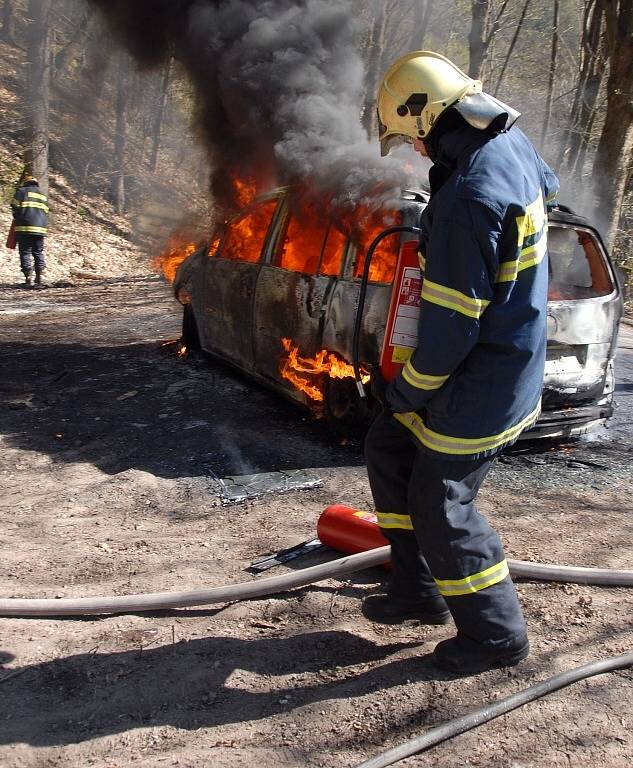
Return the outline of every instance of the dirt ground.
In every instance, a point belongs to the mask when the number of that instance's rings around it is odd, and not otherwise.
[[[221,365],[198,356],[180,360],[171,341],[179,335],[179,311],[159,279],[136,276],[31,292],[7,285],[0,289],[1,410],[0,593],[3,597],[64,597],[194,589],[262,578],[245,572],[252,559],[314,537],[318,514],[335,500],[370,510],[371,500],[359,444],[334,441],[322,424]],[[518,586],[531,631],[532,656],[518,667],[461,679],[436,671],[427,658],[437,641],[451,635],[453,627],[384,627],[368,623],[360,613],[360,598],[378,588],[384,572],[377,569],[266,599],[169,613],[58,620],[0,619],[0,765],[30,768],[56,766],[282,766],[349,767],[428,728],[578,664],[633,649],[633,590],[526,582]],[[628,568],[633,567],[632,462],[631,420],[625,417],[614,430],[582,444],[521,446],[498,461],[481,495],[481,507],[500,530],[510,557],[543,562]],[[629,670],[585,681],[405,761],[401,765],[488,768],[629,767],[633,761],[633,672]],[[230,474],[307,467],[323,480],[323,487],[226,506],[220,502],[216,478]],[[618,388],[624,399],[633,391],[631,368]],[[325,559],[322,553],[294,563],[301,568]],[[623,336],[624,350],[633,347],[630,328]]]

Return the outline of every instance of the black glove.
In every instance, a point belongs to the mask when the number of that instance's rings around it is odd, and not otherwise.
[[[386,392],[389,382],[384,377],[379,367],[375,367],[371,369],[370,380],[370,392],[373,398],[380,404],[383,409],[388,409],[389,407],[386,397]]]

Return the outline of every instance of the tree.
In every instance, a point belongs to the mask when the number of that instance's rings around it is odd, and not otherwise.
[[[128,95],[129,59],[128,54],[122,51],[119,58],[116,98],[116,120],[114,140],[114,165],[111,183],[111,196],[117,212],[121,214],[125,211],[126,203],[126,187],[125,183],[126,173],[127,116]]]
[[[544,144],[548,134],[551,115],[552,103],[556,70],[556,64],[558,45],[558,31],[560,4],[559,0],[554,0],[553,20],[552,41],[547,95],[546,97],[545,116],[541,136],[541,143]]]
[[[597,148],[594,166],[594,175],[599,202],[603,212],[611,242],[614,238],[622,208],[633,147],[633,0],[600,0],[606,23],[607,54],[609,66],[609,74],[607,84],[607,105],[605,119]]]
[[[499,9],[495,14],[493,0],[471,0],[471,12],[472,20],[468,37],[469,47],[469,65],[468,72],[469,76],[475,79],[481,79],[485,60],[489,50],[501,26],[502,18],[508,4],[508,0],[503,0]]]
[[[29,168],[38,179],[41,187],[44,191],[48,190],[49,121],[49,109],[51,58],[50,33],[51,0],[29,0],[28,9],[28,36],[27,97],[30,109],[29,130],[30,134],[29,149],[26,157]]]
[[[158,151],[159,153],[161,131],[167,100],[172,62],[171,58],[167,63],[164,68],[162,81],[152,127],[152,145],[149,164],[150,170],[154,173],[157,169]]]
[[[597,111],[597,102],[601,87],[606,64],[606,56],[604,38],[604,17],[602,4],[596,0],[589,0],[585,3],[582,21],[579,70],[568,126],[563,135],[559,156],[559,167],[565,166],[576,175],[576,181],[580,180],[590,142]]]
[[[9,44],[14,44],[15,40],[15,28],[14,30],[15,20],[13,4],[13,0],[4,0],[2,15],[2,39]]]

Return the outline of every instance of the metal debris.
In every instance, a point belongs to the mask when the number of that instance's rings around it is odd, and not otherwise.
[[[314,488],[322,485],[321,479],[304,470],[289,470],[227,477],[219,479],[219,494],[223,503],[234,503],[254,498],[270,493],[282,493],[295,490]]]

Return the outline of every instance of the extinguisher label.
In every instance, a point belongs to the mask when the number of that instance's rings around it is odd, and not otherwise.
[[[394,347],[393,362],[406,362],[406,358],[402,360],[404,350],[397,348],[415,349],[417,345],[418,322],[420,311],[419,307],[422,284],[421,272],[419,268],[406,267],[402,274],[396,311],[390,342],[390,346]]]

